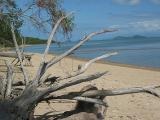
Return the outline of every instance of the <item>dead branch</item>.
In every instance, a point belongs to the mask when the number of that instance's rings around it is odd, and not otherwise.
[[[63,89],[67,87],[69,87],[80,83],[85,82],[91,81],[96,79],[99,78],[107,73],[108,72],[102,72],[100,73],[99,72],[85,76],[77,77],[69,81],[67,81],[63,83],[60,82],[60,83],[55,84],[47,89],[43,90],[43,91],[40,97],[41,98],[45,95],[49,95],[47,94],[54,92],[58,90]]]
[[[105,106],[107,106],[107,104],[101,100],[99,99],[94,98],[82,97],[74,97],[73,100],[75,100],[87,102],[93,103]]]
[[[61,17],[57,22],[54,27],[49,37],[47,42],[47,46],[45,50],[41,60],[40,65],[35,78],[35,82],[38,83],[38,82],[43,75],[47,69],[47,67],[46,67],[48,63],[45,62],[45,58],[48,53],[50,45],[51,45],[52,41],[53,38],[56,33],[57,30],[59,26],[62,21],[63,20],[70,15],[69,13],[69,15]]]
[[[41,78],[49,67],[50,67],[54,64],[58,62],[65,57],[70,54],[75,50],[79,48],[82,44],[92,38],[93,36],[101,34],[108,32],[113,32],[117,30],[103,30],[96,32],[94,32],[83,38],[80,42],[70,49],[64,53],[57,57],[52,59],[48,62],[45,62],[45,57],[48,52],[52,39],[56,32],[59,26],[63,19],[65,19],[67,16],[60,18],[55,25],[48,40],[46,49],[42,58],[39,69],[38,70],[35,78],[35,82],[36,84],[41,83]]]
[[[7,80],[5,79],[1,76],[0,77],[0,100],[3,99],[5,99],[5,95],[6,87]]]
[[[43,84],[47,79],[51,79],[49,78],[51,75],[52,74],[47,74],[49,75],[44,76],[40,79],[39,86]]]
[[[101,56],[100,56],[88,61],[88,62],[81,66],[80,69],[79,69],[73,73],[70,74],[64,77],[60,77],[55,80],[61,80],[73,77],[77,76],[85,72],[88,68],[88,67],[92,66],[90,65],[97,61],[101,59],[107,58],[111,56],[119,54],[116,52],[111,52],[113,53],[108,53]]]
[[[9,63],[7,62],[9,61],[6,61],[7,71],[7,79],[6,77],[7,81],[5,93],[5,98],[10,96],[12,89],[13,75],[13,68],[11,64]]]
[[[17,59],[17,63],[20,62],[19,60],[16,52],[0,52],[0,56],[3,57],[10,57],[15,59],[11,62],[14,63]],[[24,52],[21,54],[22,58],[22,63],[24,60],[29,63],[27,64],[30,65],[32,66],[32,61],[31,63],[32,56],[33,54],[24,53]],[[16,65],[16,64],[15,63],[15,65]]]
[[[89,97],[104,96],[112,96],[123,95],[127,94],[140,93],[148,93],[157,97],[160,98],[160,90],[156,90],[156,88],[160,88],[160,86],[156,85],[158,86],[154,85],[156,86],[151,86],[139,87],[123,88],[118,89],[106,90],[92,90],[88,91],[72,92],[68,93],[64,95],[58,96],[53,96],[51,95],[43,99],[45,100],[66,99],[74,99],[78,97],[87,97],[91,98]],[[97,103],[93,99],[94,103],[98,104],[101,104],[97,102]],[[86,98],[81,98],[84,99]],[[93,100],[89,101],[90,102]]]
[[[153,95],[155,95],[151,93],[153,92],[148,92],[151,90],[152,88],[152,90],[157,88],[160,87],[160,86],[146,86],[144,87],[139,87],[125,88],[118,89],[108,90],[104,90],[92,91],[88,91],[82,94],[81,95],[81,96],[85,96],[89,97],[98,95],[103,96],[109,96],[122,95],[127,94],[138,93],[142,92],[149,93]]]
[[[52,59],[48,62],[46,63],[43,61],[40,66],[41,66],[38,71],[36,77],[36,78],[38,77],[37,81],[38,80],[41,84],[41,81],[39,81],[40,79],[49,67],[50,67],[61,60],[65,57],[67,56],[77,49],[85,42],[92,38],[94,36],[105,33],[109,32],[113,32],[117,30],[100,30],[102,31],[94,32],[84,37],[80,42],[64,53],[57,57]],[[50,44],[48,44],[47,47],[46,52],[44,53],[45,55],[48,51]],[[100,58],[97,59],[100,59],[102,57],[103,57],[105,56],[101,56]],[[94,59],[93,62],[97,60],[95,59]],[[60,24],[58,21],[57,24],[59,23]],[[51,40],[49,39],[48,39],[49,41]],[[89,66],[91,63],[88,65]],[[44,60],[44,58],[42,59]]]
[[[11,24],[11,30],[14,43],[16,50],[17,55],[20,62],[20,66],[24,77],[24,81],[26,85],[29,83],[29,79],[23,64],[21,53],[19,49],[19,47],[17,43],[15,34],[13,24]]]
[[[103,90],[99,93],[98,92],[97,90],[97,94],[98,94],[104,95],[103,94],[106,96],[110,96],[119,95],[128,94],[137,93],[144,92],[149,93],[153,95],[156,95],[151,93],[153,92],[148,92],[154,89],[159,88],[160,86],[146,86],[144,87],[140,87],[126,88],[117,89],[113,90],[108,90],[110,91],[106,90],[106,91]],[[92,90],[92,93],[86,93],[81,96],[83,96],[88,94],[89,96],[89,94],[92,95],[93,95],[94,90],[93,92]]]
[[[145,91],[151,94],[160,98],[160,90],[157,90],[153,88],[148,88],[144,90],[147,90]]]
[[[107,103],[106,103],[99,99],[93,98],[84,97],[78,96],[79,97],[74,97],[68,100],[84,101],[85,102],[93,103],[105,106],[108,106]],[[55,101],[59,101],[57,102],[61,103],[65,100],[67,99],[55,99],[51,96],[52,97],[48,97],[42,100],[44,101],[41,102],[45,101],[54,100]],[[75,102],[69,101],[73,103]],[[67,101],[68,103],[70,102],[68,101]],[[53,102],[52,101],[52,103],[53,103]]]
[[[3,57],[8,57],[17,58],[18,57],[16,53],[14,52],[0,52],[0,56]],[[33,54],[24,53],[21,55],[23,60],[24,57],[31,57]]]
[[[55,35],[57,30],[59,26],[62,21],[63,20],[72,14],[68,14],[67,16],[64,16],[59,19],[55,25],[49,37],[47,42],[47,46],[44,52],[42,59],[42,61],[45,61],[45,58],[48,53],[50,45],[52,42],[52,40],[54,36]]]
[[[50,60],[47,66],[47,68],[51,67],[52,65],[58,62],[65,57],[69,55],[74,51],[77,49],[84,43],[90,39],[94,36],[105,33],[117,31],[118,30],[100,30],[102,31],[94,32],[86,36],[81,40],[80,41],[80,42],[64,53],[57,57],[52,59],[53,60]]]

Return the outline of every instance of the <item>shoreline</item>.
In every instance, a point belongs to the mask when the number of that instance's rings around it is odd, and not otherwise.
[[[136,65],[126,64],[115,62],[103,60],[99,60],[94,63],[106,64],[115,66],[124,67],[137,69],[148,70],[152,71],[156,71],[160,72],[160,68],[149,67],[145,67]],[[74,56],[67,56],[66,58],[77,60],[81,61],[86,62],[92,59],[86,58],[82,58]],[[50,53],[49,54],[49,55],[56,56],[58,56],[60,54]],[[35,54],[41,54],[43,53],[38,53],[30,52],[28,53]]]
[[[141,69],[145,70],[156,71],[160,72],[160,68],[149,67],[145,67],[136,65],[126,64],[115,62],[103,60],[99,60],[94,63],[106,64],[116,66],[125,67],[137,69]],[[73,56],[67,56],[67,58],[69,58],[82,61],[88,61],[92,59],[86,58],[81,58]],[[58,54],[51,54],[49,55],[53,55],[53,56]]]
[[[100,61],[96,61],[96,63],[107,64],[114,65],[115,66],[128,67],[138,69],[142,69],[156,71],[160,71],[160,67],[158,68],[154,67],[150,66],[152,67],[148,66],[143,66],[130,64],[124,63],[115,62],[108,60],[98,60]],[[70,57],[70,58],[79,60],[86,61],[90,60],[90,58],[83,58],[75,56],[68,56],[66,57]],[[51,55],[58,55],[60,54],[52,53],[48,53]],[[28,45],[31,46],[33,45]],[[37,45],[39,45],[38,43]],[[42,54],[41,52],[40,54]]]
[[[156,71],[160,72],[160,68],[149,67],[145,67],[136,65],[126,64],[116,62],[108,61],[101,59],[103,60],[99,60],[94,63],[106,64],[116,66],[124,67],[138,69],[148,70],[152,71]],[[88,61],[92,59],[87,58],[82,58],[74,56],[68,56],[65,58],[76,59],[74,60],[84,61]],[[8,51],[13,50],[13,47],[7,47],[9,48],[4,48],[0,49],[0,51]],[[59,54],[53,53],[49,53],[49,55],[56,56],[60,55]],[[41,54],[43,53],[29,52],[27,53],[36,54]],[[31,46],[33,45],[25,45],[25,47]]]
[[[0,52],[5,51],[9,51],[14,49],[16,47],[12,46],[14,47],[4,47],[0,48]],[[27,44],[23,45],[19,45],[19,48],[25,47],[29,47],[35,45],[44,45],[42,44]]]

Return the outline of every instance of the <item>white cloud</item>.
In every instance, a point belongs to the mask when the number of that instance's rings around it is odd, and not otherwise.
[[[123,4],[131,5],[135,5],[139,4],[142,0],[112,0],[116,3]],[[151,2],[156,4],[160,4],[160,0],[150,0],[147,1],[152,1]],[[144,2],[146,1],[148,0],[142,1]]]
[[[138,30],[145,31],[155,31],[160,30],[160,20],[151,20],[149,21],[143,21],[131,23],[129,23],[129,26],[134,28]]]
[[[112,0],[115,2],[120,4],[124,4],[135,5],[139,4],[141,0]]]
[[[160,0],[151,0],[153,3],[160,4]]]
[[[143,21],[133,22],[123,25],[112,25],[111,28],[117,28],[121,30],[128,30],[126,31],[131,30],[144,32],[146,31],[149,32],[156,31],[160,31],[160,20],[150,20],[146,21]]]

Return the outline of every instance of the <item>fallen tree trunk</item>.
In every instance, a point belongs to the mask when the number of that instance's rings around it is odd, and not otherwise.
[[[8,57],[13,58],[15,59],[11,62],[14,63],[17,59],[17,63],[16,61],[15,65],[19,63],[20,61],[16,52],[0,52],[0,57]],[[26,63],[24,64],[32,66],[32,62],[31,61],[33,54],[25,53],[21,53],[21,55],[22,63],[25,59],[26,61]]]
[[[18,58],[18,56],[16,52],[0,52],[0,56],[3,57],[9,57],[14,58]],[[22,58],[29,57],[30,57],[34,54],[23,53],[22,56]]]

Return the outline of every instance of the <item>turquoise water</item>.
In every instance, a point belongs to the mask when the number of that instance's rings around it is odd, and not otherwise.
[[[156,37],[158,38],[138,38],[122,39],[102,40],[91,40],[87,42],[83,45],[71,55],[74,56],[82,58],[94,58],[101,55],[111,51],[118,51],[119,53],[118,55],[105,59],[110,61],[119,63],[128,64],[145,67],[149,67],[160,68],[160,38]],[[51,45],[50,49],[50,53],[59,54],[60,54],[67,50],[71,47],[75,45],[78,42],[68,42],[61,44],[61,46],[58,46],[54,44]],[[44,49],[45,49],[45,45],[33,45],[35,46],[30,46],[25,48],[25,51],[30,52],[34,52],[43,53]]]

